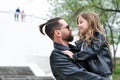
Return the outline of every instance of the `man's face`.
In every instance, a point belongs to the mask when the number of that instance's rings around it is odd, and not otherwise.
[[[73,37],[71,28],[70,27],[65,20],[64,21],[63,19],[59,21],[62,25],[60,29],[62,35],[62,39],[65,41],[69,42],[73,41]]]

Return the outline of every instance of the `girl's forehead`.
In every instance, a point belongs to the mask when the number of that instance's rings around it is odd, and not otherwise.
[[[80,20],[86,20],[81,16],[79,16],[78,18],[78,22]]]

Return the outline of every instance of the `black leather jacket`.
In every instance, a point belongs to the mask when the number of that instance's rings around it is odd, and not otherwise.
[[[84,61],[88,62],[92,61],[93,58],[95,61],[96,55],[100,56],[101,60],[103,60],[104,63],[98,64],[99,65],[95,68],[97,68],[96,72],[94,69],[89,68],[86,70],[91,71],[98,74],[104,76],[108,76],[106,75],[112,74],[112,60],[110,50],[106,41],[104,37],[99,32],[95,32],[95,34],[94,34],[96,38],[96,40],[92,40],[92,38],[90,44],[88,45],[86,41],[81,41],[81,42],[79,41],[75,42],[75,43],[79,49],[80,51],[75,53],[73,56],[74,57],[74,61]]]
[[[54,49],[51,54],[50,58],[50,62],[51,68],[53,74],[56,79],[57,80],[110,80],[105,78],[99,76],[99,75],[89,72],[84,68],[80,65],[79,65],[76,63],[61,51],[68,50],[69,50],[71,49],[67,47],[59,44],[58,43],[54,43]],[[74,50],[74,48],[71,44],[72,50]]]

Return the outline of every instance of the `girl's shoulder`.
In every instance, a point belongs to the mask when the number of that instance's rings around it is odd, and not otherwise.
[[[75,45],[79,48],[81,48],[81,46],[83,42],[79,40],[77,40],[76,42],[75,40]]]
[[[82,44],[83,41],[79,40],[78,40],[73,43],[77,44]]]
[[[105,39],[105,36],[99,32],[95,32],[94,34],[95,38],[100,39]]]
[[[103,35],[99,32],[94,32],[94,36],[97,37],[97,36],[101,36]]]

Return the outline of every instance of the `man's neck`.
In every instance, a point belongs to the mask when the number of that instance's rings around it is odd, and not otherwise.
[[[69,45],[67,41],[59,40],[54,40],[54,42],[58,43],[65,46],[69,47]]]

